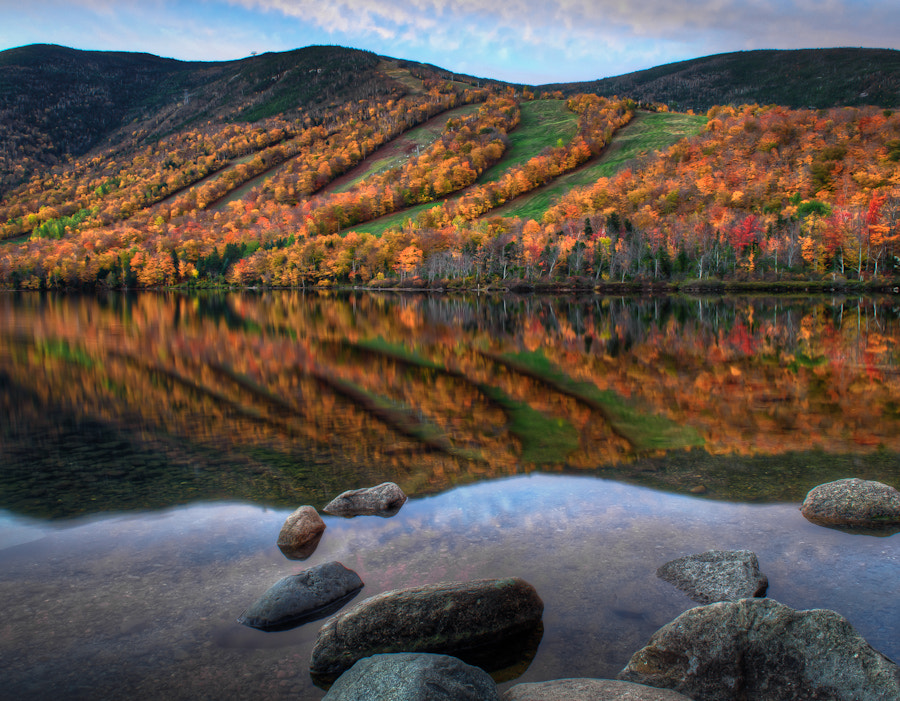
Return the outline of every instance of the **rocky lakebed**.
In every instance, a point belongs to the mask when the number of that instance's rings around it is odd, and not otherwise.
[[[656,574],[698,604],[657,630],[614,679],[571,678],[515,684],[500,691],[498,683],[517,679],[528,667],[542,638],[544,605],[539,592],[525,580],[515,577],[442,582],[386,591],[350,605],[365,585],[358,575],[338,561],[328,561],[279,580],[245,610],[239,619],[244,625],[275,633],[325,619],[316,637],[308,672],[330,701],[386,699],[398,701],[453,699],[521,701],[586,700],[675,701],[832,699],[837,701],[900,700],[900,667],[869,644],[842,615],[827,609],[797,610],[766,597],[769,582],[754,552],[747,550],[712,550],[667,561]],[[890,536],[900,530],[900,492],[886,484],[858,479],[843,479],[811,489],[800,509],[809,522],[864,537]],[[407,498],[395,483],[343,492],[323,509],[326,514],[351,518],[362,515],[388,518],[398,513]],[[291,561],[308,559],[325,535],[326,524],[313,506],[301,506],[286,519],[276,545]]]

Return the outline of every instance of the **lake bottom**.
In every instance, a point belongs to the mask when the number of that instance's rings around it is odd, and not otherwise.
[[[211,503],[138,514],[106,515],[64,522],[38,522],[0,513],[0,591],[6,612],[0,627],[0,664],[4,670],[3,693],[11,698],[123,699],[320,698],[325,694],[308,677],[309,656],[321,621],[278,633],[264,633],[236,623],[240,613],[280,577],[335,559],[360,574],[366,586],[352,604],[385,590],[443,581],[519,576],[533,584],[545,602],[543,639],[523,675],[502,685],[566,677],[613,677],[657,629],[696,604],[655,575],[656,569],[671,559],[711,549],[753,549],[770,581],[768,596],[796,609],[829,608],[843,614],[874,647],[896,661],[900,658],[900,606],[894,584],[900,580],[900,537],[856,536],[815,526],[803,519],[796,504],[736,504],[670,494],[596,478],[534,474],[456,488],[433,497],[411,499],[395,517],[324,518],[328,526],[316,553],[304,563],[286,560],[274,543],[288,511],[234,503]]]

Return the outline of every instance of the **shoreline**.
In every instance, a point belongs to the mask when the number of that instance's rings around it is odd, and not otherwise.
[[[866,281],[850,280],[723,280],[719,279],[667,281],[637,280],[620,282],[598,281],[591,278],[566,278],[554,280],[499,280],[483,282],[468,280],[437,280],[430,282],[418,278],[403,281],[394,278],[370,281],[366,284],[336,283],[287,286],[258,284],[244,285],[222,282],[185,283],[147,287],[115,287],[95,286],[50,288],[37,290],[19,287],[0,287],[1,292],[106,293],[110,292],[173,291],[187,292],[218,291],[297,290],[312,292],[395,292],[449,294],[464,293],[487,294],[508,294],[630,296],[658,297],[680,295],[719,295],[732,294],[749,295],[758,294],[781,295],[865,294],[900,295],[900,278],[884,278]]]
[[[796,294],[807,295],[840,293],[900,295],[900,279],[884,279],[871,281],[839,280],[794,280],[772,281],[710,280],[658,281],[640,280],[620,282],[598,281],[588,278],[568,278],[551,281],[538,281],[515,280],[483,282],[437,280],[430,282],[419,279],[403,281],[393,279],[356,285],[348,283],[286,287],[259,285],[244,286],[228,284],[201,286],[175,286],[154,289],[179,289],[272,290],[336,291],[399,292],[447,294],[461,293],[494,294],[545,294],[549,295],[592,294],[603,296],[666,296],[682,294],[695,295],[750,294]]]

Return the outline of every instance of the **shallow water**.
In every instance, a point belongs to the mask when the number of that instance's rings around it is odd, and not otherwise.
[[[485,577],[521,577],[533,584],[545,603],[543,638],[518,682],[576,676],[613,677],[658,628],[695,604],[654,574],[668,560],[710,549],[753,549],[770,581],[769,596],[797,609],[825,607],[840,612],[879,650],[900,661],[900,534],[883,538],[842,533],[808,524],[797,508],[807,490],[824,481],[853,476],[900,485],[900,309],[894,299],[656,299],[469,297],[304,294],[297,291],[229,294],[0,295],[0,624],[1,695],[19,699],[322,698],[308,675],[309,658],[319,623],[269,634],[237,624],[240,613],[279,578],[336,559],[358,572],[366,585],[355,602],[388,589]],[[323,506],[339,492],[394,480],[412,497],[394,518],[332,519],[314,555],[305,562],[287,561],[275,545],[282,522],[297,505]]]
[[[432,497],[411,499],[392,519],[325,517],[327,530],[315,554],[302,564],[285,559],[274,543],[287,511],[237,504],[201,504],[144,514],[96,517],[47,525],[5,515],[1,521],[0,592],[6,612],[0,630],[0,664],[4,669],[4,693],[12,698],[320,698],[325,693],[313,685],[308,674],[309,655],[320,623],[278,633],[263,633],[235,622],[242,610],[279,578],[333,559],[358,572],[366,584],[357,601],[388,589],[442,581],[518,575],[534,585],[545,603],[543,639],[530,666],[516,682],[575,676],[613,677],[655,630],[695,604],[673,587],[656,578],[655,569],[668,560],[709,549],[754,549],[771,584],[767,595],[797,609],[828,608],[842,613],[872,645],[894,659],[900,659],[900,607],[893,584],[900,580],[900,536],[884,538],[850,535],[808,524],[794,504],[764,505],[736,504],[668,494],[596,478],[534,474],[466,486]]]

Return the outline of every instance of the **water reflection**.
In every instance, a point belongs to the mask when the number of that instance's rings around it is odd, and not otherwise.
[[[60,519],[86,513],[156,508],[210,499],[237,499],[272,505],[323,504],[344,489],[394,480],[410,495],[436,494],[449,486],[540,470],[597,474],[683,493],[701,492],[713,500],[800,500],[809,488],[827,479],[856,476],[900,484],[900,311],[894,299],[661,299],[413,296],[268,292],[228,294],[114,294],[96,297],[13,294],[0,295],[0,411],[9,419],[0,425],[0,505],[16,513]]]
[[[829,608],[842,613],[879,651],[900,660],[897,630],[900,612],[891,583],[900,577],[900,539],[851,536],[807,523],[794,503],[769,505],[737,504],[673,495],[602,479],[534,474],[462,487],[437,496],[411,499],[393,519],[325,517],[328,526],[316,554],[306,563],[290,562],[275,547],[278,531],[289,512],[237,504],[199,505],[134,516],[96,517],[52,524],[5,516],[0,524],[0,592],[7,612],[0,627],[0,654],[6,693],[17,698],[322,698],[307,672],[317,623],[278,633],[264,633],[237,623],[239,613],[281,577],[333,559],[358,572],[365,583],[359,600],[389,589],[470,578],[518,576],[533,584],[545,602],[543,637],[534,659],[517,670],[519,682],[572,676],[612,677],[655,630],[695,603],[654,575],[659,565],[677,557],[710,549],[752,549],[770,581],[769,596],[795,608]]]

